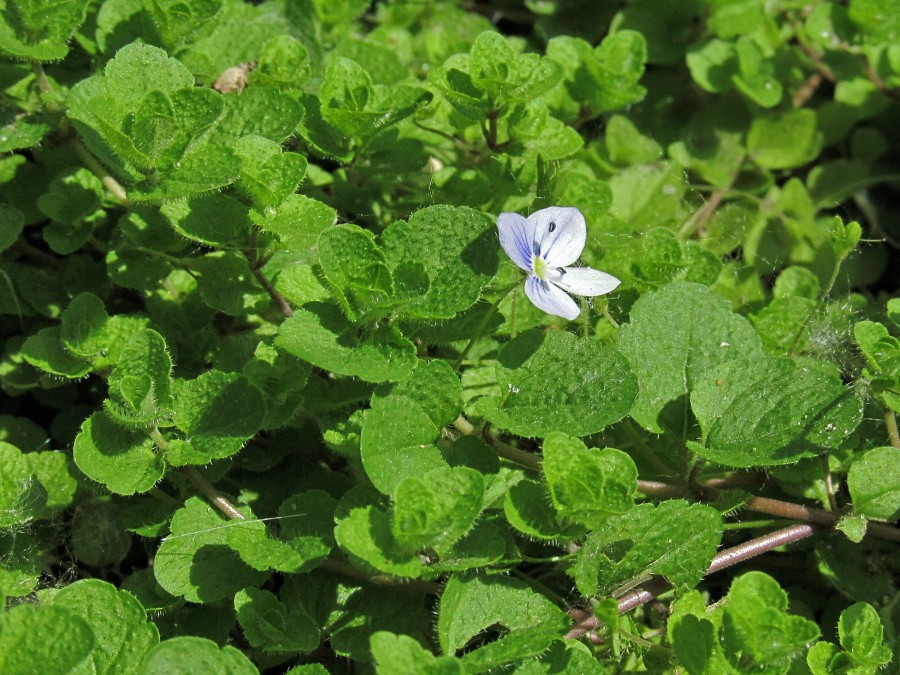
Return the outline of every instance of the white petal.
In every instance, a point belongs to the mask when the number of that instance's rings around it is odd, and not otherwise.
[[[527,218],[528,222],[534,227],[533,236],[539,247],[541,257],[552,267],[561,267],[573,264],[582,253],[586,243],[586,226],[583,214],[575,207],[550,207],[538,211]]]
[[[515,264],[529,273],[533,272],[532,266],[534,235],[534,224],[530,222],[520,215],[515,213],[500,213],[497,223],[501,246]]]
[[[550,282],[559,286],[566,291],[577,295],[593,297],[611,292],[622,282],[616,277],[592,268],[565,267],[549,270],[547,277]]]
[[[576,302],[560,288],[551,283],[542,280],[535,276],[528,276],[525,285],[525,293],[532,303],[544,312],[571,320],[575,319],[580,313],[580,309]]]

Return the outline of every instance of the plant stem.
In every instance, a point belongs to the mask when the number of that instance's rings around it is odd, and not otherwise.
[[[183,467],[182,471],[196,488],[217,508],[229,519],[238,520],[247,520],[246,516],[241,512],[221,493],[194,467]]]
[[[837,513],[840,509],[836,499],[832,476],[829,464],[829,456],[826,454],[822,454],[820,458],[823,466],[823,476],[828,503],[830,512]]]
[[[129,207],[131,203],[125,190],[119,182],[108,173],[108,172],[78,139],[71,139],[71,143],[75,152],[87,168],[99,178],[104,186],[120,205],[124,207]]]
[[[461,364],[474,344],[481,336],[489,321],[497,311],[502,301],[521,283],[518,280],[502,292],[500,296],[489,309],[477,327],[475,332],[458,357],[454,365],[454,370],[459,370]]]
[[[900,433],[894,411],[889,407],[885,405],[884,412],[884,417],[887,429],[888,436],[890,440],[891,445],[896,448],[900,448]]]
[[[270,296],[276,304],[281,314],[287,318],[291,318],[293,314],[292,308],[284,296],[279,293],[272,284],[265,276],[259,267],[251,262],[251,270],[257,280]]]
[[[41,63],[37,61],[32,61],[32,69],[35,74],[36,81],[40,90],[44,93],[48,93],[52,92],[52,87],[48,79]]]
[[[812,536],[817,530],[812,526],[805,523],[788,527],[748,541],[720,552],[714,557],[706,573],[710,575],[778,547],[793,543]],[[624,613],[650,600],[672,587],[663,577],[656,577],[639,588],[634,589],[619,598],[619,614]]]

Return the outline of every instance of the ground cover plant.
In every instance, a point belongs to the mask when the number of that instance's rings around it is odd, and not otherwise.
[[[895,0],[686,0],[464,0],[0,0],[0,539],[0,673],[608,673],[877,673],[897,666],[900,361],[900,172],[900,6]]]

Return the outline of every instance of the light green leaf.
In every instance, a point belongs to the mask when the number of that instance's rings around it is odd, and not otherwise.
[[[586,447],[579,439],[560,432],[554,432],[545,438],[543,446],[543,468],[554,504],[561,517],[574,519],[592,529],[604,527],[603,522],[611,516],[621,514],[632,508],[638,471],[628,454],[612,448],[599,449]]]
[[[253,648],[260,648],[265,652],[298,652],[311,651],[319,645],[320,637],[320,630],[314,619],[308,614],[296,609],[290,609],[273,594],[267,591],[249,587],[238,592],[234,598],[234,606],[245,637]]]
[[[112,584],[97,579],[81,579],[63,588],[51,598],[49,606],[66,608],[85,622],[93,632],[95,643],[89,657],[76,672],[93,673],[131,673],[147,652],[159,642],[159,632],[155,624],[148,619],[146,610],[130,592],[116,589]]]
[[[171,533],[162,543],[156,553],[153,570],[159,584],[169,593],[183,597],[190,602],[207,603],[223,599],[248,586],[261,584],[268,576],[252,569],[241,560],[236,552],[228,546],[229,528],[242,526],[242,521],[228,521],[201,498],[192,496],[173,516],[170,527]]]
[[[141,663],[137,672],[141,675],[152,675],[165,672],[178,672],[184,675],[202,675],[211,672],[233,675],[258,675],[259,671],[243,652],[229,645],[221,647],[210,639],[190,636],[179,636],[161,642],[150,651]]]
[[[37,517],[44,509],[47,502],[47,491],[31,470],[25,455],[16,447],[0,440],[0,467],[2,471],[0,479],[0,528],[22,525]]]
[[[432,470],[421,476],[406,475],[396,486],[393,492],[394,510],[392,532],[398,542],[416,549],[449,545],[463,537],[472,527],[481,510],[484,483],[480,472],[464,467]]]
[[[820,630],[815,623],[805,618],[787,613],[788,597],[775,580],[763,573],[754,571],[743,575],[734,581],[728,594],[728,602],[725,606],[722,629],[722,642],[727,657],[733,666],[740,670],[759,669],[765,672],[786,672],[790,659],[804,652],[808,643],[820,636]]]
[[[853,661],[862,666],[877,668],[888,664],[891,660],[893,655],[889,646],[883,644],[883,627],[879,615],[871,605],[863,602],[858,602],[843,610],[838,623],[838,631],[841,645],[849,654]]]
[[[205,464],[214,459],[220,459],[233,455],[259,430],[266,413],[266,403],[261,393],[240,375],[213,370],[185,383],[179,388],[174,407],[173,422],[185,435],[191,449],[179,453],[176,464]]]
[[[63,345],[60,336],[60,329],[56,327],[48,327],[27,338],[22,346],[21,351],[23,358],[32,365],[48,373],[72,379],[77,379],[91,372],[92,366],[88,360],[77,357],[66,350]]]
[[[389,515],[373,506],[352,509],[347,516],[339,521],[334,531],[335,539],[341,548],[380,571],[390,574],[404,577],[417,578],[425,571],[414,549],[398,543],[392,535],[390,519]]]
[[[466,671],[461,661],[451,656],[443,656],[437,657],[425,649],[414,639],[407,635],[397,635],[384,630],[371,635],[370,642],[376,665],[376,672],[382,675],[389,675],[395,673],[417,673],[423,675],[465,675]]]
[[[747,138],[747,149],[752,158],[762,167],[775,170],[800,167],[816,158],[822,148],[822,136],[817,127],[817,119],[814,111],[807,109],[798,109],[783,113],[776,114],[770,117],[760,117],[753,120]]]
[[[406,221],[399,221],[389,226],[381,236],[381,246],[392,270],[405,261],[424,265],[430,280],[428,292],[420,300],[404,310],[404,314],[411,318],[451,318],[474,304],[485,286],[492,280],[498,268],[498,247],[493,220],[486,215],[468,208],[440,205],[426,208],[416,212]]]
[[[478,647],[466,653],[462,658],[467,670],[479,672],[541,653],[554,641],[566,634],[570,621],[566,614],[549,600],[520,581],[504,577],[461,576],[455,574],[447,583],[441,597],[437,629],[440,646],[444,654],[453,655],[484,629],[497,624],[508,630],[500,639]]]
[[[89,625],[69,609],[44,605],[38,606],[28,602],[4,609],[0,614],[0,672],[10,675],[30,675],[34,673],[71,673],[86,662],[95,646],[95,638]]]
[[[657,505],[640,503],[627,513],[607,519],[601,528],[589,534],[579,552],[573,574],[580,592],[587,596],[610,592],[622,583],[655,575],[662,575],[681,591],[686,591],[696,586],[705,574],[720,542],[722,530],[722,520],[718,511],[703,504],[690,504],[681,500],[667,500]]]
[[[421,476],[432,470],[446,468],[447,464],[434,444],[438,436],[438,428],[425,410],[412,399],[397,394],[374,400],[365,415],[360,441],[361,459],[367,475],[377,489],[386,494],[392,494],[400,481],[407,476]]]
[[[56,61],[65,57],[69,51],[67,43],[75,31],[85,20],[90,1],[86,0],[5,0],[5,10],[0,17],[0,52],[17,59],[43,61]]]
[[[263,213],[251,211],[250,216],[259,227],[276,235],[288,250],[299,252],[312,248],[316,244],[321,232],[334,224],[336,219],[335,209],[321,202],[304,195],[291,194],[274,209],[268,209]]]
[[[75,439],[73,454],[76,466],[90,478],[103,484],[111,491],[118,494],[127,495],[150,490],[164,475],[165,465],[159,452],[145,431],[140,429],[129,429],[116,424],[104,411],[98,411],[85,421]]]
[[[870,449],[851,465],[847,478],[847,485],[855,511],[868,517],[890,521],[895,520],[900,512],[900,449],[888,446]]]
[[[691,404],[705,436],[703,445],[689,442],[691,449],[707,459],[731,466],[746,467],[793,463],[801,458],[815,456],[838,446],[862,421],[862,401],[833,373],[808,366],[799,366],[790,358],[762,358],[747,365],[730,364],[716,374],[709,374],[697,382],[691,395]]]
[[[402,335],[395,326],[385,325],[359,336],[358,328],[346,319],[335,306],[314,301],[294,311],[293,317],[282,323],[275,345],[285,351],[320,367],[338,374],[356,376],[368,382],[399,381],[409,376],[416,364],[416,353],[414,345]]]
[[[107,329],[108,318],[103,301],[94,294],[85,292],[75,297],[61,315],[60,337],[67,350],[76,355],[83,358],[89,358],[97,355],[107,348],[109,340]]]
[[[599,431],[628,414],[637,393],[637,384],[625,359],[620,353],[592,338],[580,338],[570,333],[559,331],[544,332],[535,329],[521,334],[502,349],[497,362],[497,380],[502,396],[481,398],[476,405],[478,412],[499,427],[523,436],[545,437],[555,431],[563,431],[575,436],[585,436]]]
[[[688,432],[689,417],[688,397],[699,380],[717,372],[730,363],[747,364],[763,355],[759,338],[747,320],[731,312],[726,301],[701,284],[676,282],[641,297],[632,308],[629,322],[618,331],[618,349],[627,357],[638,380],[639,390],[631,415],[641,426],[654,433],[672,431],[684,438]]]

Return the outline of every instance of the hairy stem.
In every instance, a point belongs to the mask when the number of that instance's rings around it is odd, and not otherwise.
[[[885,405],[884,412],[884,417],[887,429],[888,436],[890,440],[891,445],[896,448],[900,448],[900,433],[894,411]]]
[[[182,471],[196,488],[217,508],[228,518],[234,520],[247,520],[246,516],[241,512],[220,492],[194,467],[184,467]]]
[[[817,531],[813,526],[805,524],[791,526],[748,541],[720,552],[712,560],[706,574],[712,574],[757,556],[778,547],[793,543],[812,536]],[[655,577],[638,587],[630,590],[618,598],[618,610],[621,614],[649,601],[672,588],[668,581],[661,577]],[[586,632],[598,628],[601,622],[595,615],[580,609],[573,615],[576,619],[576,624],[566,637],[570,639],[577,639]]]
[[[99,178],[106,189],[121,206],[128,207],[132,204],[125,190],[119,182],[109,174],[107,170],[100,163],[87,149],[78,139],[72,139],[71,143],[75,152],[86,167]]]

